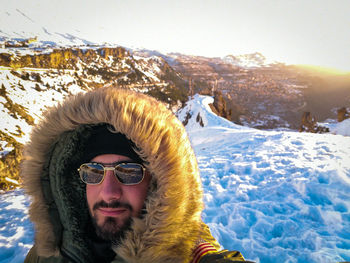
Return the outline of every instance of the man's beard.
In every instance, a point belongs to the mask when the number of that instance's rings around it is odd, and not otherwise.
[[[119,243],[124,236],[127,230],[130,230],[131,223],[132,221],[131,217],[124,219],[112,217],[105,217],[104,221],[102,225],[98,225],[98,219],[97,215],[93,216],[91,212],[90,212],[95,231],[98,237],[106,241],[110,241],[114,243]],[[103,202],[105,201],[100,201],[93,206],[93,211],[101,207],[106,208],[124,208],[132,211],[132,207],[128,204],[122,203],[116,201],[109,203]]]

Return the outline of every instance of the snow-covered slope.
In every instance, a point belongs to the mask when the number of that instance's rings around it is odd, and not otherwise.
[[[350,138],[339,135],[290,132],[263,131],[243,128],[233,124],[228,126],[222,118],[213,118],[213,113],[206,111],[210,97],[198,96],[186,106],[195,114],[188,122],[187,129],[197,155],[204,187],[206,208],[203,214],[204,221],[209,224],[215,236],[225,248],[241,250],[246,258],[262,262],[333,262],[350,261]],[[205,121],[203,128],[195,122],[198,111]]]
[[[23,190],[17,190],[4,194],[0,194],[0,263],[23,263],[26,254],[27,254],[33,243],[34,229],[28,218],[28,214],[29,198],[23,194]]]
[[[208,106],[212,99],[204,96],[195,96],[193,100],[187,103],[186,109],[178,113],[179,118],[184,122],[187,116],[187,130],[196,153],[200,169],[204,191],[205,209],[203,213],[203,219],[210,227],[213,234],[225,249],[240,250],[246,258],[260,262],[331,262],[350,261],[350,137],[339,135],[257,130],[238,126],[214,115]],[[20,190],[0,196],[0,262],[21,263],[33,241],[33,229],[26,215],[28,202]]]
[[[49,49],[39,52],[30,47],[19,48],[6,48],[3,57],[10,56],[11,60],[7,65],[5,60],[0,60],[6,65],[0,65],[0,133],[20,143],[26,143],[31,126],[35,124],[45,109],[61,101],[66,97],[76,93],[103,86],[111,86],[128,88],[146,93],[156,91],[164,97],[170,106],[177,106],[179,99],[186,99],[185,95],[178,96],[180,88],[185,89],[180,84],[176,87],[172,84],[174,79],[181,80],[162,58],[155,57],[145,58],[134,56],[121,47],[113,47],[95,46],[97,47],[62,48],[46,53]],[[0,135],[0,156],[6,154],[11,150],[11,146],[5,146],[10,142]],[[20,68],[9,63],[23,64]]]

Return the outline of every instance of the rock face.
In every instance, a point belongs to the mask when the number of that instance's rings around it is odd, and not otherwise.
[[[8,67],[14,70],[14,72],[18,69],[23,72],[23,68],[30,68],[50,70],[73,70],[76,72],[75,77],[76,81],[82,84],[98,87],[105,85],[112,85],[141,90],[154,96],[170,105],[178,104],[178,101],[185,102],[187,98],[186,84],[179,74],[170,67],[166,61],[160,57],[144,58],[136,58],[128,51],[122,47],[104,47],[89,46],[85,47],[58,48],[38,51],[35,49],[28,49],[22,56],[23,49],[13,48],[5,53],[0,53],[0,66]],[[84,79],[89,79],[89,81],[84,83]],[[22,75],[22,79],[28,77]],[[17,72],[16,74],[23,74]]]
[[[329,132],[329,129],[327,127],[323,127],[318,125],[316,120],[315,117],[312,116],[310,112],[304,112],[303,116],[302,117],[301,125],[299,131],[302,132],[320,133],[324,133]]]
[[[301,132],[321,133],[325,133],[330,132],[329,128],[322,126],[318,125],[315,117],[310,114],[312,113],[308,112],[304,112],[302,116],[301,124],[299,130]],[[350,118],[350,114],[347,109],[348,108],[343,107],[337,110],[337,121],[340,122]]]
[[[304,131],[309,132],[313,132],[316,125],[316,121],[314,117],[313,118],[310,112],[304,112],[302,118],[301,125],[299,131],[302,132]]]
[[[114,59],[120,59],[130,55],[124,48],[120,47],[116,47],[114,48],[107,48],[89,49],[85,50],[77,48],[73,48],[55,49],[52,52],[43,54],[33,54],[21,56],[17,56],[13,54],[4,53],[0,54],[0,65],[3,66],[15,68],[41,68],[64,69],[77,69],[77,64],[79,60],[86,63],[91,63],[95,61],[99,57],[105,59],[111,58]]]
[[[209,105],[213,112],[217,115],[225,118],[229,120],[231,120],[231,117],[232,113],[231,109],[228,109],[227,104],[225,100],[221,91],[215,91],[214,94],[214,103]]]
[[[343,107],[337,110],[337,118],[338,122],[341,122],[346,119],[350,118],[350,112],[346,109],[348,108]]]

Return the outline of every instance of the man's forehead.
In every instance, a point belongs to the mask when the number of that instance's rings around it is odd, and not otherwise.
[[[116,154],[100,154],[91,159],[91,162],[98,162],[104,164],[112,164],[121,161],[133,161],[130,157],[122,155]]]

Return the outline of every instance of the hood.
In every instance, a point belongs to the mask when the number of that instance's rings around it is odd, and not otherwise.
[[[166,106],[155,99],[140,93],[114,88],[104,88],[72,96],[63,103],[47,111],[40,123],[32,129],[30,141],[25,148],[21,173],[25,190],[31,197],[29,215],[35,227],[35,245],[40,256],[56,256],[64,252],[73,254],[83,262],[91,262],[90,248],[88,243],[89,235],[93,230],[89,224],[89,217],[85,194],[85,186],[80,180],[76,170],[81,162],[81,151],[93,125],[104,123],[111,125],[117,131],[124,134],[134,143],[152,176],[149,192],[145,205],[146,213],[142,218],[134,218],[131,229],[119,245],[114,249],[118,256],[127,262],[189,262],[192,251],[198,241],[201,229],[202,191],[199,173],[195,156],[183,125]]]

